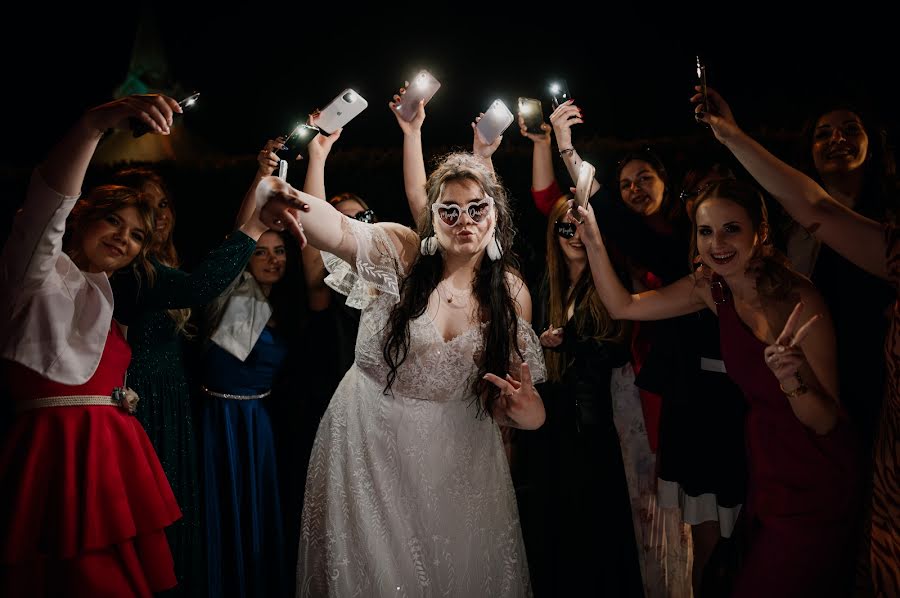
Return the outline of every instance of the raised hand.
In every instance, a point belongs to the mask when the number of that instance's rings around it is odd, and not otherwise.
[[[521,135],[529,139],[535,143],[543,143],[550,144],[550,133],[552,129],[547,123],[541,123],[541,127],[542,133],[534,133],[528,132],[527,127],[524,122],[524,118],[520,115],[518,118],[518,122]]]
[[[807,360],[799,344],[804,340],[813,324],[821,317],[817,314],[808,319],[804,324],[800,326],[800,315],[803,310],[803,303],[801,302],[795,306],[782,331],[774,343],[766,347],[764,351],[765,362],[785,389],[786,383],[797,386],[797,384],[789,381],[797,379],[800,368]],[[798,379],[799,383],[802,387],[802,380]]]
[[[533,384],[528,364],[523,362],[520,371],[520,380],[516,380],[512,375],[508,374],[505,379],[490,373],[485,375],[484,379],[498,387],[501,393],[494,405],[493,414],[495,421],[502,425],[508,425],[523,429],[537,429],[544,423],[546,416],[542,400]]]
[[[473,153],[477,156],[486,159],[490,158],[499,147],[503,139],[503,135],[499,135],[495,141],[489,144],[481,135],[477,128],[477,124],[485,114],[481,112],[471,124],[473,131]]]
[[[173,114],[182,112],[181,108],[175,100],[167,96],[156,94],[143,94],[127,96],[91,109],[83,116],[83,122],[89,127],[102,133],[111,128],[128,129],[131,125],[130,120],[135,120],[147,126],[152,133],[168,135],[173,121]]]
[[[406,93],[406,89],[409,85],[409,81],[405,81],[404,84],[393,97],[393,101],[389,102],[388,105],[397,120],[398,124],[405,135],[409,135],[420,134],[423,123],[426,115],[424,107],[425,103],[424,99],[419,101],[417,112],[412,121],[407,121],[403,119],[397,111],[397,107],[400,103],[403,95]]]
[[[277,150],[282,148],[285,140],[283,136],[275,139],[267,141],[264,147],[257,156],[258,168],[258,175],[261,177],[271,175],[279,165],[280,159],[275,153]]]
[[[717,139],[723,143],[740,133],[740,129],[729,106],[722,96],[712,88],[707,87],[708,112],[703,110],[703,97],[700,86],[695,86],[696,94],[692,96],[690,101],[695,104],[695,119],[710,125]]]
[[[572,146],[571,127],[577,124],[583,123],[582,112],[571,99],[564,102],[557,107],[550,116],[550,120],[558,146],[561,150],[571,148]]]

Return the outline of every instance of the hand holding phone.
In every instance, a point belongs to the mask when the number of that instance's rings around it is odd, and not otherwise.
[[[530,98],[518,97],[518,114],[522,119],[528,133],[541,135],[545,133],[541,127],[543,120],[542,106],[540,101],[536,99]]]
[[[497,98],[491,105],[478,122],[476,126],[476,130],[486,145],[490,145],[494,144],[503,132],[507,129],[514,119],[513,115],[502,101]]]
[[[399,102],[394,103],[393,107],[396,112],[404,121],[409,122],[413,120],[418,112],[419,102],[423,100],[426,105],[439,89],[441,84],[428,70],[423,70],[418,73],[406,87],[405,92],[400,97]]]
[[[304,124],[299,124],[286,136],[282,148],[276,151],[280,158],[290,161],[295,159],[304,153],[310,142],[320,131],[317,127]]]
[[[178,104],[182,109],[182,113],[175,112],[173,115],[173,122],[183,113],[193,108],[197,102],[200,95],[200,92],[196,92],[178,102]],[[135,119],[131,119],[130,122],[133,137],[138,138],[150,132],[151,128],[144,123]]]
[[[344,126],[363,111],[368,106],[368,102],[363,97],[353,90],[348,88],[343,91],[336,97],[323,109],[318,114],[316,124],[320,130],[330,135],[336,130]]]
[[[571,99],[571,95],[567,83],[563,80],[558,80],[553,82],[549,85],[549,89],[551,100],[551,105],[553,111],[561,104]]]

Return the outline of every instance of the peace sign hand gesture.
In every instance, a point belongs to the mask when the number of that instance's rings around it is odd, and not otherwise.
[[[786,393],[793,392],[786,389],[785,384],[794,379],[798,384],[794,386],[794,390],[804,386],[803,382],[798,373],[801,366],[807,361],[800,344],[807,336],[812,325],[821,318],[819,314],[814,315],[801,326],[800,321],[800,315],[803,310],[803,303],[799,302],[795,307],[775,343],[766,347],[764,351],[764,357],[767,365],[779,381]]]

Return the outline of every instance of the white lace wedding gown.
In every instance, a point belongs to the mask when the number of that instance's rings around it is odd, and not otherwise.
[[[355,272],[343,261],[324,253],[330,286],[348,295],[348,304],[363,308],[354,363],[339,385],[320,424],[309,463],[298,560],[298,596],[426,596],[491,597],[531,595],[530,582],[514,492],[498,426],[489,418],[477,418],[470,384],[478,369],[474,357],[483,343],[478,325],[446,343],[426,314],[410,322],[410,346],[407,358],[398,371],[390,396],[383,393],[389,369],[381,353],[390,310],[397,301],[399,280],[403,275],[393,244],[379,227],[348,220],[358,246]],[[540,345],[530,326],[520,319],[520,345],[537,383],[546,377]]]

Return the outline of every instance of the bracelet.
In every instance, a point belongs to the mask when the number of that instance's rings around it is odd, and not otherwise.
[[[564,149],[558,151],[561,158],[565,155],[574,153],[575,149],[572,147]]]
[[[785,389],[783,385],[780,382],[779,385],[781,390],[789,400],[800,396],[809,391],[798,371],[795,375],[794,375],[799,384],[798,386],[793,389],[789,391]]]

